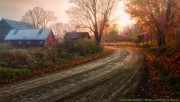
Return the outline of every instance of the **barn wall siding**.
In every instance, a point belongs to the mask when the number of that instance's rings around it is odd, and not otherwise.
[[[56,42],[54,34],[51,32],[48,37],[47,36],[46,43],[47,45],[45,46],[53,46],[57,43],[54,42]]]
[[[45,45],[45,41],[43,40],[7,40],[6,43],[9,44],[10,44],[15,47],[44,47]],[[23,42],[20,44],[19,41]],[[30,43],[27,42],[30,41]]]

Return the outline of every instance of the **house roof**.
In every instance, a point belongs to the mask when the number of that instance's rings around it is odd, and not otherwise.
[[[90,40],[90,37],[88,32],[87,32],[69,32],[65,34],[64,38],[67,39],[72,39],[85,38],[87,35]]]
[[[51,30],[49,29],[31,29],[27,30],[11,30],[5,38],[5,40],[45,40],[51,32]]]
[[[17,21],[15,21],[3,18],[2,20],[6,22],[8,25],[12,27],[12,29],[34,29],[34,27],[32,25],[25,23]]]

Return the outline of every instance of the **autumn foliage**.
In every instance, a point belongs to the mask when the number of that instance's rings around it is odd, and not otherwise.
[[[174,46],[171,45],[171,47],[155,48],[151,48],[147,50],[145,50],[145,54],[147,59],[148,68],[148,72],[149,76],[148,80],[145,84],[149,87],[147,95],[148,96],[152,98],[170,99],[179,97],[179,93],[180,89],[179,87],[180,83],[180,66],[179,68],[180,60],[180,50],[174,43]],[[177,41],[176,42],[177,44]]]
[[[153,56],[147,55],[148,67],[150,68],[148,69],[150,78],[149,79],[147,83],[147,84],[149,88],[149,90],[148,94],[151,98],[158,99],[156,98],[161,99],[169,99],[174,98],[175,95],[174,94],[167,84],[165,84],[161,83],[161,78],[160,80],[161,74],[154,66],[155,66],[154,58],[151,57]]]
[[[166,41],[167,33],[168,32],[170,28],[176,29],[177,23],[177,18],[176,18],[178,14],[177,12],[179,8],[178,9],[177,3],[178,5],[178,0],[126,0],[126,10],[133,18],[137,20],[140,25],[141,23],[142,28],[142,32],[140,33],[149,32],[153,33],[156,37],[157,43],[160,48],[160,46],[164,46],[166,45]]]

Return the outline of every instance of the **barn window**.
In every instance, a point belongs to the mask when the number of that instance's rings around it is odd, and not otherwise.
[[[39,44],[43,44],[43,41],[39,41]]]
[[[19,41],[19,44],[22,44],[22,41]]]
[[[30,44],[32,42],[28,41],[27,40],[27,44]]]

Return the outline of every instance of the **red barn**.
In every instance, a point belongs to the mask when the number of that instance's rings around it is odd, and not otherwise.
[[[50,46],[54,46],[55,44],[55,37],[52,31],[53,30],[47,29],[30,29],[26,30],[11,30],[5,38],[6,45],[7,44],[11,44],[12,46],[19,47],[39,47]]]

